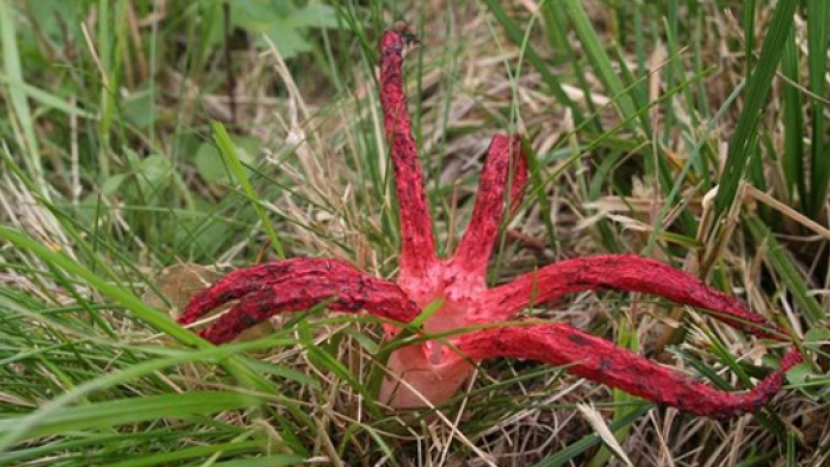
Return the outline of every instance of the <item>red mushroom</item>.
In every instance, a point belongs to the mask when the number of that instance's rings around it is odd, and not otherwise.
[[[632,255],[607,255],[577,258],[555,263],[499,287],[487,289],[485,273],[506,205],[517,207],[527,178],[526,163],[518,136],[496,135],[490,144],[471,220],[455,255],[445,260],[438,257],[415,144],[411,132],[402,77],[403,50],[414,38],[400,27],[386,32],[381,39],[380,85],[386,133],[391,150],[400,214],[401,242],[399,275],[395,283],[363,274],[345,262],[329,259],[294,258],[235,271],[193,298],[179,322],[189,325],[214,308],[233,300],[241,301],[200,335],[217,344],[232,340],[243,330],[280,313],[293,310],[305,310],[325,301],[332,311],[355,312],[362,311],[403,323],[410,323],[428,304],[442,298],[441,308],[422,323],[426,335],[509,320],[525,308],[575,292],[603,288],[652,294],[678,303],[715,311],[715,318],[758,337],[786,341],[786,334],[733,298],[709,287],[690,275],[657,261]],[[475,362],[494,357],[524,358],[563,366],[576,375],[694,414],[723,418],[759,409],[780,390],[787,370],[803,360],[794,346],[775,369],[749,392],[736,394],[717,390],[606,341],[562,323],[492,328],[406,346],[394,351],[388,363],[389,375],[382,386],[381,399],[395,408],[411,408],[440,403],[453,396],[468,378]],[[386,334],[390,339],[401,329],[387,324]]]

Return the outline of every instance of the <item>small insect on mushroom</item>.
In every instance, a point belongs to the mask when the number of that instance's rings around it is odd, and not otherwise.
[[[576,292],[602,288],[650,294],[678,303],[717,312],[712,316],[757,337],[786,342],[786,334],[733,298],[711,288],[695,278],[658,261],[631,255],[606,255],[576,258],[552,264],[490,290],[486,284],[487,266],[504,212],[519,205],[527,178],[527,166],[518,135],[497,134],[490,143],[471,219],[455,254],[446,260],[437,256],[420,164],[411,130],[402,77],[403,51],[415,39],[402,24],[382,35],[380,46],[380,93],[399,206],[401,238],[399,274],[396,283],[366,275],[345,262],[332,259],[298,258],[271,262],[233,272],[193,298],[179,322],[188,325],[228,301],[240,300],[233,308],[200,334],[217,345],[234,339],[243,330],[282,312],[308,309],[324,301],[333,312],[366,312],[401,323],[409,323],[428,305],[441,298],[441,308],[424,321],[423,330],[427,336],[468,327],[508,321],[525,308]],[[787,370],[803,360],[794,346],[773,370],[749,392],[731,393],[715,389],[600,338],[563,323],[491,328],[405,346],[394,351],[388,363],[389,375],[381,387],[381,400],[396,408],[415,408],[443,402],[454,395],[470,375],[475,363],[493,357],[523,358],[565,367],[571,373],[686,412],[709,417],[726,418],[760,409],[780,390]],[[386,336],[391,339],[401,331],[397,326],[386,325]]]

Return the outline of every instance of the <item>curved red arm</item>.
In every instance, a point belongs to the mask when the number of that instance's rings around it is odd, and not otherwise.
[[[623,390],[634,395],[656,402],[668,405],[693,414],[717,418],[728,418],[748,412],[757,411],[779,391],[785,379],[786,371],[803,360],[795,347],[782,360],[779,368],[773,371],[750,391],[738,394],[718,390],[692,379],[605,340],[578,330],[565,323],[524,327],[509,327],[480,331],[462,336],[456,344],[458,351],[475,361],[498,357],[507,357],[528,359],[566,367],[567,371],[590,380]]]
[[[658,261],[633,255],[599,255],[561,261],[547,266],[536,272],[527,274],[509,283],[484,292],[471,314],[472,322],[488,322],[507,320],[526,307],[558,298],[569,293],[604,288],[651,294],[676,302],[717,312],[711,316],[757,337],[781,339],[784,333],[770,324],[761,316],[751,311],[741,302],[706,285],[697,278]]]
[[[215,323],[199,334],[214,343],[223,343],[233,339],[244,330],[277,314],[288,311],[306,310],[329,300],[328,308],[335,311],[357,312],[363,309],[375,315],[401,322],[410,322],[421,312],[418,306],[394,283],[364,274],[344,262],[327,259],[295,258],[240,270],[230,274],[192,299],[179,321],[183,324],[189,324],[217,307],[236,299],[242,300]]]

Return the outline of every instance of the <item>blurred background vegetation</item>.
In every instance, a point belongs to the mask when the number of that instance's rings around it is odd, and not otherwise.
[[[824,0],[669,0],[658,2],[609,0],[347,1],[259,0],[0,0],[0,465],[98,466],[459,465],[816,466],[830,463],[828,344],[828,185],[830,181],[827,62],[830,3]],[[569,376],[560,369],[514,361],[489,362],[478,371],[469,391],[435,410],[393,413],[378,407],[370,381],[383,347],[377,322],[367,317],[326,316],[318,311],[276,319],[229,346],[210,347],[172,320],[194,292],[229,270],[281,255],[342,257],[377,275],[394,278],[398,241],[397,218],[377,93],[376,44],[381,32],[403,18],[418,32],[422,44],[409,52],[406,70],[409,100],[442,255],[451,251],[472,210],[473,195],[487,143],[496,130],[523,132],[531,158],[531,187],[523,207],[504,225],[490,280],[495,284],[559,259],[602,252],[635,252],[669,262],[746,301],[755,310],[788,329],[810,358],[790,373],[788,388],[769,409],[726,423],[687,416]],[[646,297],[600,292],[527,311],[533,318],[567,321],[680,369],[723,390],[745,390],[777,364],[780,349],[709,321],[700,314]]]

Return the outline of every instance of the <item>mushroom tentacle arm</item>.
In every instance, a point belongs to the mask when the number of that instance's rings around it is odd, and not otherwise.
[[[414,39],[406,31],[395,29],[386,32],[382,37],[380,48],[381,57],[380,68],[380,94],[384,117],[384,126],[391,153],[391,158],[394,171],[401,229],[401,244],[400,261],[401,277],[424,276],[429,268],[437,262],[435,243],[433,235],[431,218],[424,188],[421,168],[414,139],[412,134],[403,81],[403,49]]]
[[[509,207],[511,211],[519,205],[527,178],[527,168],[525,156],[522,151],[519,136],[498,134],[491,141],[480,181],[471,219],[453,259],[454,264],[461,270],[479,277],[483,279],[486,274],[487,264],[495,243],[501,221],[505,210],[504,205],[509,183],[510,187]]]
[[[232,300],[241,299],[239,303],[208,328],[200,332],[202,336],[214,343],[224,343],[233,339],[246,329],[282,312],[306,310],[327,301],[327,307],[333,311],[356,312],[363,310],[380,317],[402,322],[410,322],[420,313],[419,307],[394,283],[367,275],[340,261],[297,258],[291,260],[279,261],[237,271],[227,276],[195,297],[188,306],[179,321],[184,324],[192,322],[214,309]]]
[[[713,317],[743,331],[758,337],[781,340],[785,334],[761,316],[749,310],[746,305],[726,294],[708,286],[697,278],[656,260],[632,255],[598,255],[565,260],[549,265],[536,272],[527,274],[507,284],[486,291],[476,306],[478,316],[474,320],[488,322],[509,319],[524,308],[535,304],[557,299],[569,293],[605,288],[633,292],[641,292],[664,298],[679,304],[689,305],[713,311]]]
[[[752,389],[744,393],[731,393],[718,390],[651,361],[626,349],[619,347],[608,341],[578,330],[567,324],[551,324],[525,327],[507,327],[480,331],[462,336],[456,345],[459,352],[474,361],[498,357],[509,357],[533,360],[566,367],[567,371],[584,378],[613,387],[652,401],[668,405],[693,414],[717,418],[729,418],[743,413],[757,411],[779,391],[785,379],[785,372],[803,360],[795,347],[782,359],[779,368],[771,372]]]
[[[343,261],[331,259],[303,258],[292,258],[287,260],[273,261],[260,265],[237,270],[225,276],[215,283],[194,296],[188,304],[179,320],[180,324],[191,324],[212,310],[224,304],[253,292],[259,291],[284,282],[311,274],[352,274],[356,271],[352,266]]]

